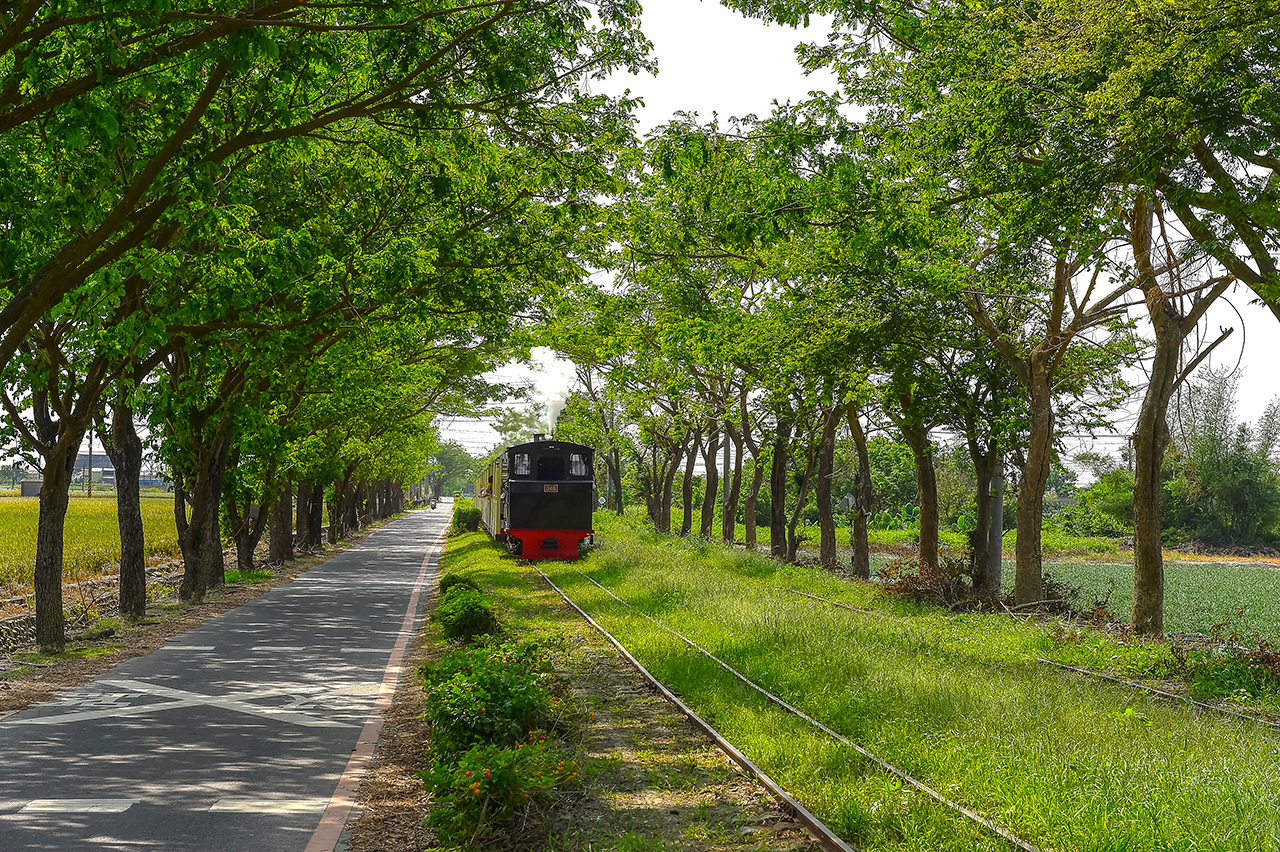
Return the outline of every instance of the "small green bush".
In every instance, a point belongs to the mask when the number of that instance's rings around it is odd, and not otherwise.
[[[442,596],[447,593],[453,588],[460,587],[469,588],[480,591],[479,586],[472,580],[461,575],[453,574],[447,574],[442,576],[439,582],[439,589]]]
[[[438,762],[431,770],[419,774],[434,795],[435,806],[428,820],[445,843],[471,847],[515,846],[538,835],[547,805],[557,790],[577,785],[577,763],[558,743],[536,733],[514,748],[490,745],[477,745],[462,754],[455,766]]]
[[[490,641],[477,646],[447,654],[436,667],[422,667],[428,703],[424,718],[431,726],[432,744],[431,754],[436,761],[451,764],[476,744],[517,747],[532,731],[559,732],[566,724],[567,715],[563,711],[567,694],[557,681],[546,657],[534,644]]]
[[[477,589],[461,585],[455,585],[442,597],[432,619],[439,623],[445,636],[452,639],[470,639],[477,636],[498,633],[499,624],[487,598]]]
[[[471,500],[460,498],[455,500],[454,509],[451,525],[451,532],[457,534],[464,532],[475,532],[479,530],[482,519],[482,512]]]

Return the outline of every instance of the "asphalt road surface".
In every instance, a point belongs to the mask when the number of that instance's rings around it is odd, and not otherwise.
[[[299,850],[329,852],[339,843],[362,767],[372,752],[403,656],[428,590],[434,586],[438,544],[449,514],[444,506],[399,519],[302,576],[172,639],[159,651],[121,663],[92,682],[0,721],[0,850]]]

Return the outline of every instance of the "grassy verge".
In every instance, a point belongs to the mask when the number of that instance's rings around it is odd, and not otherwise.
[[[817,571],[779,565],[761,557],[694,541],[677,541],[623,526],[602,517],[596,521],[603,545],[579,564],[541,564],[556,581],[725,734],[850,840],[865,849],[958,850],[1007,848],[1002,843],[867,765],[847,750],[772,707],[713,664],[599,591],[579,572],[586,572],[638,608],[701,643],[764,685],[867,747],[1037,844],[1059,850],[1259,850],[1280,848],[1280,739],[1264,728],[1153,700],[1124,688],[1053,671],[1034,661],[1036,656],[1157,676],[1172,661],[1161,646],[1122,646],[1100,635],[1083,636],[993,615],[949,615],[887,599]],[[528,588],[527,570],[498,559],[492,582],[496,588]],[[872,615],[849,612],[795,596],[793,588],[876,610]]]

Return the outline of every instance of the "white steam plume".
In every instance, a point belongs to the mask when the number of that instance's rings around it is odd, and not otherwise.
[[[548,434],[553,436],[556,423],[559,415],[565,406],[570,393],[567,387],[548,394],[546,406],[547,415]]]

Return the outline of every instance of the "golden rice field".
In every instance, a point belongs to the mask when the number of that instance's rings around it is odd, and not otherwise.
[[[116,514],[116,502],[112,499],[72,497],[67,514],[65,534],[64,573],[67,582],[73,582],[97,574],[100,568],[118,560],[120,555],[120,542]],[[0,598],[29,593],[31,586],[38,518],[38,498],[0,498]],[[142,499],[141,504],[147,555],[177,552],[178,546],[172,501],[167,499]]]

